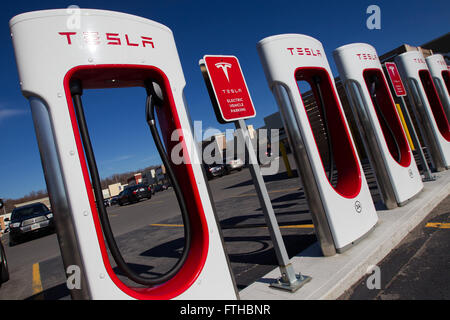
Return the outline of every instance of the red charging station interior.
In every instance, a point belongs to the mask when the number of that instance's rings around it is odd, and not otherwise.
[[[447,92],[450,96],[450,71],[446,70],[444,70],[442,71],[442,75],[447,91]],[[448,120],[450,121],[449,118]]]
[[[171,141],[171,135],[174,130],[181,132],[181,125],[167,76],[158,68],[151,66],[129,65],[98,65],[94,66],[80,66],[72,69],[65,75],[64,84],[71,120],[91,209],[104,264],[111,279],[123,292],[137,299],[170,299],[177,296],[189,288],[201,272],[207,257],[209,240],[207,223],[205,218],[202,204],[190,160],[187,153],[187,147],[183,136],[177,141]],[[185,263],[177,274],[167,282],[151,288],[133,288],[126,285],[118,278],[113,269],[109,260],[96,205],[79,131],[71,94],[69,84],[72,79],[78,79],[82,81],[83,89],[94,89],[144,86],[144,80],[150,78],[159,84],[163,92],[165,104],[156,111],[164,143],[169,156],[172,150],[179,141],[183,144],[183,157],[187,163],[173,166],[177,180],[185,182],[180,183],[189,214],[192,238],[189,254]],[[145,97],[143,94],[142,106],[144,110]]]
[[[377,101],[373,101],[373,97],[371,97],[374,105],[377,104],[381,110],[375,109],[378,121],[381,127],[383,135],[388,147],[388,149],[392,157],[403,167],[408,167],[411,162],[411,156],[407,140],[393,100],[386,82],[380,69],[365,69],[363,72],[363,76],[368,90],[371,91],[370,84],[375,77],[377,80],[376,90],[375,92]],[[387,126],[389,126],[392,132],[395,137],[392,137]],[[400,156],[396,147],[396,143],[398,144],[398,148],[400,151]],[[400,158],[400,162],[396,160]],[[386,121],[383,120],[383,116]]]
[[[419,71],[419,76],[424,89],[431,108],[431,110],[439,130],[442,136],[448,141],[450,141],[450,126],[444,111],[442,104],[440,100],[436,89],[432,80],[432,78],[428,70],[424,69]]]
[[[295,70],[295,77],[296,81],[304,81],[308,82],[312,89],[316,102],[320,102],[319,94],[314,84],[313,77],[320,77],[320,84],[324,102],[324,108],[328,122],[329,134],[332,138],[332,150],[336,166],[337,176],[337,184],[334,188],[337,193],[346,198],[353,198],[359,194],[362,183],[361,172],[353,144],[350,137],[350,134],[346,125],[344,119],[337,96],[331,81],[332,81],[326,69],[315,67],[304,67]],[[325,167],[321,156],[322,166],[325,173]],[[319,109],[321,113],[322,119],[325,119],[320,107]],[[308,115],[308,121],[311,123]],[[314,137],[316,144],[317,139]]]

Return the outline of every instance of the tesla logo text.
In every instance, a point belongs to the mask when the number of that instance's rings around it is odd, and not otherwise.
[[[447,66],[446,62],[442,59],[440,59],[436,61],[439,65],[446,66]]]
[[[373,54],[361,53],[355,55],[360,59],[358,60],[376,60],[378,59],[377,55]]]
[[[225,75],[228,81],[229,82],[230,82],[228,72],[228,68],[230,68],[233,66],[229,63],[221,62],[220,63],[216,63],[215,65],[217,68],[221,68]]]
[[[223,89],[221,90],[223,94],[224,93],[225,95],[225,93],[230,94],[241,93],[242,91],[242,89],[238,88],[240,89]]]
[[[155,48],[154,43],[151,37],[140,36],[138,39],[132,38],[127,34],[121,35],[118,33],[102,33],[90,31],[81,33],[75,32],[59,32],[58,34],[66,40],[68,45],[72,45],[75,37],[81,35],[81,39],[85,44],[92,45],[99,45],[103,43],[107,45],[111,45],[137,47],[150,47]]]
[[[321,51],[316,49],[310,48],[287,48],[291,55],[297,55],[304,56],[302,55],[313,56],[318,56],[322,57]]]
[[[425,64],[425,60],[421,58],[414,58],[413,61],[419,64]]]

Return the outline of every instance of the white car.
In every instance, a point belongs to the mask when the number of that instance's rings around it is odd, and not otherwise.
[[[241,159],[237,158],[239,159],[232,159],[226,160],[226,164],[225,162],[227,172],[232,172],[230,171],[236,170],[240,171],[244,167],[244,163]]]

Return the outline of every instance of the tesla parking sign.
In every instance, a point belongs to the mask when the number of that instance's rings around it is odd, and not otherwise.
[[[406,96],[406,91],[405,89],[402,81],[395,63],[387,62],[386,61],[385,66],[387,71],[393,87],[396,95],[398,96],[396,97]]]
[[[225,123],[254,117],[256,114],[247,86],[238,60],[235,56],[221,56],[205,55],[202,61],[200,59],[200,65],[215,111],[217,120],[221,123]]]

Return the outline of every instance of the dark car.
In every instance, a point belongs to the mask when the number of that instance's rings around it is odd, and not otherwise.
[[[37,233],[51,232],[55,232],[53,213],[42,203],[34,203],[29,205],[18,207],[14,209],[11,215],[9,239],[10,241],[10,247],[28,237]]]
[[[205,164],[204,166],[208,180],[218,176],[222,176],[226,174],[226,169],[225,165],[221,164],[213,164],[209,165]]]
[[[126,187],[125,188],[118,196],[118,200],[117,200],[119,205],[122,206],[127,203],[133,203],[138,202],[142,199],[147,198],[147,199],[151,199],[152,195],[152,190],[150,186],[143,184],[137,184],[139,185],[134,185]]]
[[[110,204],[111,206],[114,205],[118,204],[118,196],[115,196],[110,199]]]
[[[8,265],[4,248],[0,238],[0,287],[1,285],[1,284],[8,281],[9,279],[9,274]]]
[[[171,184],[170,183],[166,183],[162,185],[163,190],[169,190],[167,189],[171,188]]]
[[[163,191],[169,189],[170,187],[170,185],[168,184],[158,184],[154,186],[154,190],[157,192]]]

